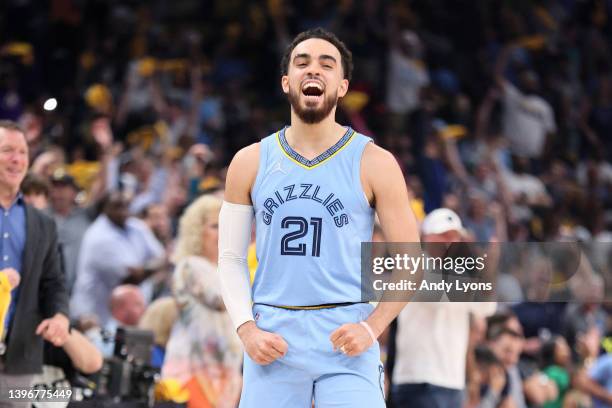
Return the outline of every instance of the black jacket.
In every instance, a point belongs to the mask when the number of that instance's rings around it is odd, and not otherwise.
[[[16,310],[7,334],[7,348],[3,358],[5,367],[4,371],[8,374],[34,374],[42,371],[43,353],[43,338],[35,334],[36,329],[42,320],[51,317],[57,313],[62,313],[68,318],[68,293],[66,287],[66,283],[61,265],[55,221],[30,206],[26,206],[26,240],[23,254],[19,297],[16,306]]]

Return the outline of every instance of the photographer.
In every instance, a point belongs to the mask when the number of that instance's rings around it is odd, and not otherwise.
[[[141,291],[138,286],[129,284],[116,286],[112,291],[108,303],[111,315],[105,326],[102,326],[97,316],[90,314],[81,316],[78,320],[77,326],[85,335],[102,353],[104,357],[109,357],[113,356],[115,348],[115,338],[118,328],[123,327],[136,327],[145,310],[145,300]]]

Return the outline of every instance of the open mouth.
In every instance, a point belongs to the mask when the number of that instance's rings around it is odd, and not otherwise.
[[[303,85],[302,90],[302,94],[305,96],[306,102],[318,102],[323,96],[324,90],[323,85],[318,82],[314,81],[309,81]]]
[[[7,171],[9,175],[13,176],[17,176],[21,175],[22,171],[18,169],[8,169]]]

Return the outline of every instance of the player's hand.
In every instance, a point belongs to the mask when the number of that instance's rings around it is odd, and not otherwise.
[[[287,343],[280,335],[262,330],[257,327],[254,321],[249,321],[238,328],[238,334],[242,342],[249,357],[258,364],[263,365],[268,365],[277,359],[282,357],[286,354],[288,347]]]
[[[50,342],[57,347],[61,347],[67,340],[69,336],[69,321],[67,317],[62,314],[58,313],[51,318],[43,320],[36,329],[36,334],[41,335],[46,340]]]
[[[330,337],[334,350],[338,350],[343,353],[349,356],[356,356],[367,350],[373,344],[373,340],[366,328],[362,325],[357,323],[348,323],[341,326],[332,333]]]

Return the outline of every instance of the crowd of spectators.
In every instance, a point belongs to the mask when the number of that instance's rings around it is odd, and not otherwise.
[[[542,299],[537,279],[550,283],[552,273],[516,274],[500,284],[512,306],[490,318],[488,328],[483,319],[473,319],[470,340],[474,365],[468,364],[465,404],[482,407],[479,390],[490,388],[517,397],[516,405],[538,407],[585,406],[593,395],[596,406],[612,406],[612,372],[609,356],[600,356],[611,328],[606,301],[612,234],[612,2],[604,0],[427,0],[201,1],[7,0],[0,5],[0,119],[16,120],[25,128],[30,156],[30,172],[22,188],[28,202],[44,210],[56,220],[64,270],[71,296],[71,313],[85,334],[117,326],[116,301],[111,308],[111,293],[121,285],[138,285],[139,295],[126,296],[139,317],[139,305],[172,294],[173,251],[183,210],[200,195],[223,190],[224,170],[235,151],[274,132],[289,122],[289,107],[280,87],[279,61],[282,51],[296,33],[319,25],[336,33],[353,52],[355,70],[349,93],[339,102],[338,121],[374,138],[377,143],[393,152],[405,173],[412,195],[412,208],[419,219],[438,207],[454,209],[477,242],[580,242],[591,257],[577,268],[588,283],[572,288],[577,300],[570,303],[532,303]],[[540,271],[555,269],[543,259]]]

